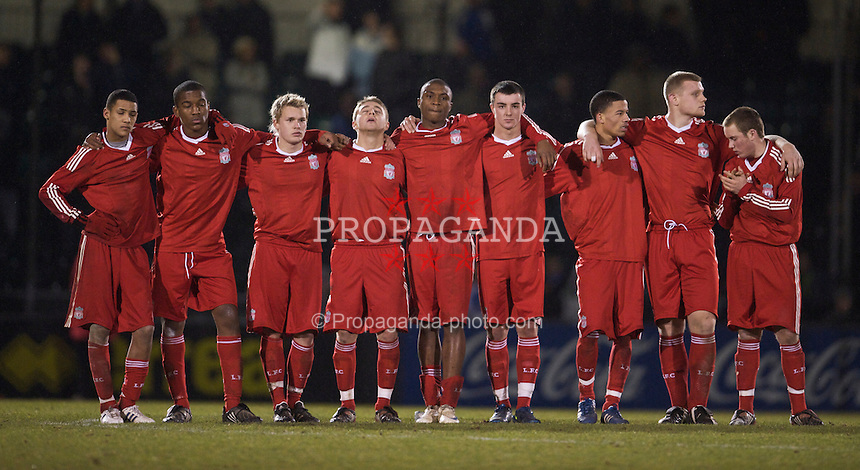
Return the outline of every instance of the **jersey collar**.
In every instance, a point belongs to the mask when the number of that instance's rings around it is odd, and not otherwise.
[[[209,131],[207,129],[207,132],[202,136],[196,139],[188,137],[184,132],[184,131],[181,125],[180,124],[179,128],[182,138],[186,141],[194,144],[198,144],[208,138]]]

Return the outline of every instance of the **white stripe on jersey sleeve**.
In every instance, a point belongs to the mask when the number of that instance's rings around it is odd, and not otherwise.
[[[81,211],[69,205],[67,202],[59,192],[57,184],[51,183],[47,189],[47,193],[50,199],[58,211],[75,220],[81,213]]]
[[[86,148],[82,148],[76,152],[66,165],[66,167],[70,172],[74,172],[77,168],[83,158],[87,153],[91,151],[91,149]]]
[[[777,211],[790,210],[791,198],[787,198],[779,200],[772,200],[757,194],[749,193],[741,199],[748,201],[758,206],[771,211]]]

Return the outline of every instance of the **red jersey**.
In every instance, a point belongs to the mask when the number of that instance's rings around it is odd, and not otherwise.
[[[781,169],[782,151],[771,142],[767,142],[765,153],[756,159],[743,159],[736,157],[727,162],[726,170],[731,171],[739,167],[747,176],[747,183],[737,195],[725,190],[716,211],[720,225],[729,230],[733,242],[753,241],[776,246],[793,244],[799,239],[802,228],[802,174],[790,181]]]
[[[712,202],[715,202],[717,185],[719,181],[718,174],[726,160],[734,155],[728,144],[721,126],[713,122],[695,118],[686,126],[679,128],[672,126],[663,115],[644,119],[640,118],[631,120],[624,139],[636,148],[637,157],[642,167],[642,174],[650,208],[650,224],[661,228],[666,220],[671,220],[688,228],[712,226],[714,221],[712,214]]]
[[[160,171],[157,177],[157,204],[163,232],[158,249],[168,252],[214,251],[225,248],[222,231],[237,191],[243,157],[251,148],[269,134],[256,132],[234,123],[236,133],[231,145],[227,147],[216,138],[213,128],[201,138],[193,139],[186,136],[179,125],[154,149],[153,156]]]
[[[644,262],[647,254],[646,228],[647,212],[645,207],[642,183],[636,153],[628,144],[618,139],[612,146],[603,146],[603,163],[600,168],[582,161],[582,139],[565,145],[552,171],[545,174],[547,196],[561,193],[561,211],[566,230],[573,241],[581,258],[619,261]]]
[[[143,126],[135,127],[130,134],[127,143],[121,147],[111,147],[107,142],[106,135],[101,135],[106,147],[95,150],[79,146],[67,163],[53,174],[40,189],[39,196],[43,203],[63,222],[72,223],[82,212],[70,204],[64,196],[78,188],[90,205],[95,209],[110,215],[118,221],[121,229],[118,235],[108,240],[89,235],[108,245],[118,247],[129,247],[138,246],[155,238],[158,234],[158,226],[150,181],[150,149],[165,134],[163,128],[155,121]]]
[[[332,152],[327,168],[330,187],[329,210],[333,223],[333,236],[336,242],[357,243],[398,243],[406,236],[408,229],[408,221],[405,210],[405,198],[406,172],[403,154],[398,150],[366,150],[353,143],[340,151]]]
[[[398,127],[392,134],[392,139],[405,156],[409,196],[411,231],[415,233],[443,233],[476,230],[486,227],[486,217],[483,198],[483,179],[480,155],[481,143],[494,126],[494,119],[491,113],[449,116],[444,127],[432,130],[424,129],[420,122],[415,133],[402,132]],[[535,141],[552,138],[523,115],[523,133]]]
[[[488,220],[488,226],[484,236],[480,237],[478,253],[480,259],[509,259],[527,256],[544,251],[543,242],[545,211],[544,177],[537,158],[534,141],[518,136],[514,139],[506,141],[492,135],[484,140],[481,151],[485,182],[484,195],[485,210]]]
[[[306,142],[299,152],[289,154],[278,148],[277,138],[273,137],[252,149],[247,156],[245,181],[248,187],[248,194],[256,217],[254,237],[257,241],[264,240],[281,245],[296,246],[315,252],[322,252],[318,234],[318,219],[323,195],[326,168],[329,158],[329,151],[316,149]]]

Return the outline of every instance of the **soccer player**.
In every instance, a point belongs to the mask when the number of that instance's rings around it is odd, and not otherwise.
[[[674,72],[663,84],[668,114],[645,119],[634,119],[629,122],[625,138],[636,150],[649,203],[648,250],[646,269],[649,293],[659,333],[659,351],[662,374],[670,396],[671,406],[659,423],[680,423],[716,424],[707,403],[715,365],[715,332],[719,284],[714,242],[712,204],[715,200],[719,174],[723,163],[733,154],[719,124],[703,120],[706,99],[700,76],[689,72]],[[583,151],[586,159],[602,163],[602,152],[595,137],[593,121],[586,121],[580,127],[578,136],[584,138]],[[794,146],[780,138],[790,174],[802,169],[802,161]],[[684,342],[684,331],[688,327],[691,334],[689,357]]]
[[[644,267],[646,252],[646,212],[638,160],[632,147],[623,140],[629,124],[628,103],[620,93],[604,89],[593,96],[589,106],[603,155],[603,164],[599,169],[595,163],[583,162],[582,140],[578,140],[565,145],[553,170],[546,174],[547,195],[562,193],[561,202],[562,215],[567,232],[574,242],[579,258],[576,264],[578,301],[580,306],[576,358],[580,396],[577,419],[580,423],[595,424],[598,419],[595,407],[594,379],[597,362],[599,333],[604,333],[612,342],[609,363],[608,381],[600,421],[609,424],[628,424],[619,411],[620,401],[631,364],[632,347],[631,340],[638,339],[643,328],[644,286]]]
[[[406,331],[408,324],[406,281],[404,267],[405,255],[402,242],[408,230],[408,220],[405,214],[405,189],[406,175],[402,153],[398,150],[384,150],[384,133],[389,127],[387,108],[378,97],[369,96],[357,101],[351,122],[358,136],[351,146],[331,154],[327,169],[330,186],[329,204],[335,242],[331,255],[331,292],[326,308],[324,331],[336,331],[333,362],[341,403],[330,422],[352,423],[356,419],[354,398],[357,336],[364,332],[376,334],[378,348],[377,373],[378,392],[375,418],[377,422],[401,422],[399,416],[390,404],[400,360],[399,331]]]
[[[488,371],[497,405],[489,422],[507,422],[540,423],[531,410],[530,404],[540,365],[540,346],[538,331],[543,314],[544,290],[544,264],[543,231],[545,215],[545,204],[543,170],[538,164],[535,142],[522,136],[521,118],[525,109],[525,91],[517,82],[501,81],[490,90],[490,108],[494,118],[493,134],[484,139],[481,151],[485,185],[484,201],[488,222],[487,231],[477,239],[477,279],[487,334],[485,349]],[[514,325],[518,336],[516,359],[517,383],[517,408],[513,413],[508,391],[509,363],[507,340],[509,327]]]
[[[271,106],[270,115],[274,137],[255,147],[248,154],[245,178],[254,212],[257,218],[254,231],[255,245],[250,262],[246,311],[248,330],[261,334],[260,354],[273,404],[275,422],[320,422],[304,406],[301,397],[313,365],[315,336],[318,330],[317,320],[322,298],[322,249],[317,236],[317,218],[320,212],[329,149],[305,143],[317,132],[307,130],[309,106],[303,97],[290,93],[277,97]],[[283,337],[292,336],[289,357],[285,360]]]
[[[81,327],[88,329],[88,353],[90,369],[100,403],[102,424],[151,423],[155,421],[140,411],[137,404],[148,370],[154,328],[148,257],[142,245],[154,239],[158,233],[158,224],[149,178],[149,149],[163,134],[163,130],[157,122],[135,128],[138,112],[137,97],[129,90],[119,89],[110,93],[103,111],[107,126],[101,137],[107,146],[98,150],[80,146],[68,161],[49,178],[39,191],[39,198],[61,221],[83,228],[72,279],[71,299],[65,324],[66,328]],[[125,362],[125,373],[119,402],[115,399],[111,373],[109,342],[110,335],[118,332],[131,332],[131,339]],[[79,190],[95,211],[86,215],[67,201],[66,194]]]
[[[739,408],[732,416],[730,425],[752,425],[756,422],[753,405],[756,379],[760,361],[760,345],[763,329],[772,330],[780,346],[782,370],[786,380],[791,409],[790,423],[796,425],[823,425],[815,412],[807,408],[805,397],[805,356],[799,339],[801,296],[798,255],[795,245],[800,236],[802,227],[802,175],[789,179],[781,169],[782,151],[764,137],[764,124],[758,112],[748,107],[738,107],[723,120],[723,127],[730,146],[737,156],[727,162],[721,178],[724,191],[716,213],[720,224],[730,231],[731,239],[727,264],[728,327],[739,332],[735,361]]]
[[[221,420],[226,423],[249,423],[262,421],[241,402],[242,386],[241,331],[231,253],[227,252],[222,230],[237,191],[243,155],[261,139],[257,133],[241,126],[222,121],[216,125],[209,120],[209,104],[204,87],[199,82],[187,81],[177,86],[173,91],[174,114],[182,123],[152,150],[157,170],[157,197],[162,233],[157,241],[153,266],[153,299],[156,315],[162,317],[161,346],[164,370],[174,402],[163,421],[178,423],[190,422],[192,418],[186,385],[184,332],[188,307],[198,311],[211,311],[217,330],[216,345],[222,372],[225,403]]]
[[[420,381],[426,409],[415,413],[417,423],[459,423],[455,410],[463,384],[462,370],[465,352],[464,322],[467,318],[473,275],[474,245],[472,234],[486,227],[486,217],[483,199],[483,176],[480,157],[480,147],[486,134],[494,128],[492,113],[449,116],[453,104],[451,88],[442,80],[437,78],[424,83],[417,104],[421,112],[421,119],[416,125],[408,116],[401,127],[393,132],[391,138],[405,156],[409,189],[410,235],[407,246],[412,303],[419,323],[418,354],[421,365]],[[555,156],[554,141],[523,115],[523,129],[527,137],[535,141],[538,161],[544,169],[550,168]],[[440,330],[444,330],[444,342],[440,342]]]

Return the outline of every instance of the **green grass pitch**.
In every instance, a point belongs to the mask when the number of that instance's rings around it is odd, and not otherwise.
[[[358,422],[352,425],[334,425],[326,422],[338,405],[330,403],[308,403],[309,410],[324,421],[320,424],[276,424],[271,421],[271,404],[260,402],[248,404],[265,421],[258,425],[222,425],[220,403],[192,402],[193,422],[185,425],[151,424],[100,425],[96,400],[43,400],[1,399],[0,404],[0,468],[52,469],[57,468],[182,468],[288,468],[297,470],[323,468],[439,468],[714,468],[860,468],[860,413],[820,412],[825,426],[804,428],[789,425],[787,412],[760,412],[757,425],[747,428],[728,427],[731,411],[716,411],[717,426],[657,425],[661,411],[622,410],[631,425],[578,425],[573,409],[534,409],[542,425],[484,423],[493,410],[489,408],[458,408],[459,425],[419,425],[410,421],[416,406],[395,406],[405,423],[383,425],[374,422],[372,406],[358,406]],[[170,404],[163,401],[142,401],[140,410],[159,421]]]

